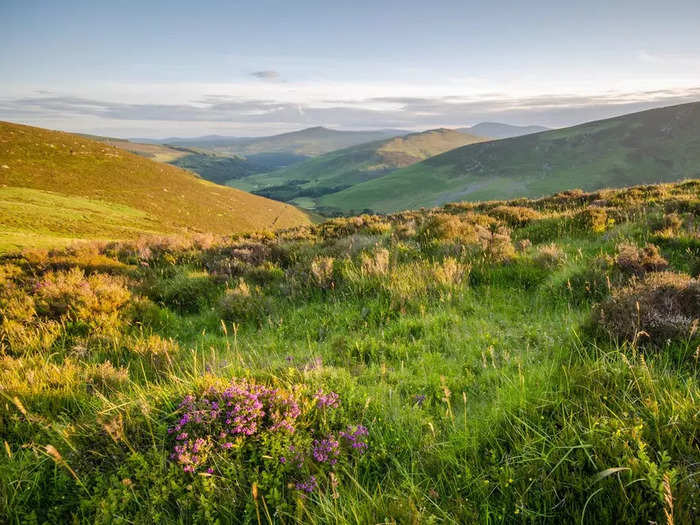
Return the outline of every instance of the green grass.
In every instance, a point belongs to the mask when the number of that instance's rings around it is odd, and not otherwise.
[[[310,222],[306,214],[290,206],[205,181],[177,167],[158,163],[115,147],[74,135],[14,124],[0,122],[0,198],[4,204],[0,216],[0,229],[12,233],[15,243],[19,232],[27,231],[41,234],[45,240],[53,234],[59,244],[66,235],[92,237],[99,235],[113,239],[130,238],[142,232],[183,233],[208,232],[222,234],[296,226]],[[32,192],[48,192],[51,197],[43,204],[37,202],[37,194]],[[31,203],[17,199],[20,189],[27,190],[25,197],[33,194]],[[53,208],[46,213],[36,207]],[[57,209],[65,204],[66,210]]]
[[[503,203],[482,203],[393,216],[341,219],[272,236],[251,235],[202,248],[190,242],[167,245],[145,242],[78,248],[39,259],[33,254],[0,258],[0,302],[4,307],[0,330],[0,522],[199,523],[646,523],[692,523],[700,501],[698,487],[700,386],[696,350],[700,337],[690,332],[657,348],[613,339],[590,326],[595,302],[610,295],[605,276],[614,290],[625,284],[620,275],[587,273],[625,241],[641,246],[656,239],[673,272],[697,272],[699,252],[686,251],[697,242],[698,182],[516,201],[540,213],[506,234],[494,208]],[[261,432],[209,457],[212,472],[186,473],[170,456],[176,437],[167,431],[183,416],[177,405],[188,393],[199,397],[210,385],[226,385],[233,378],[249,378],[285,391],[296,388],[302,406],[294,434]],[[366,453],[342,458],[333,469],[310,458],[301,471],[279,457],[290,457],[289,440],[319,439],[351,423],[361,423],[369,429]],[[96,273],[92,281],[80,276],[69,289],[55,273],[72,266]],[[312,395],[319,389],[340,394],[339,408],[319,410]],[[601,198],[608,202],[601,228],[580,218]],[[672,234],[657,229],[661,217],[674,211],[682,216],[682,226]],[[557,265],[538,263],[540,250],[554,241],[560,253]],[[314,472],[320,487],[307,495],[294,487]],[[515,254],[510,244],[530,237],[534,244]],[[592,288],[591,277],[602,277],[603,288]],[[27,330],[18,338],[17,323]]]
[[[473,201],[525,197],[532,198],[577,187],[590,192],[599,188],[674,181],[698,176],[700,144],[700,102],[652,110],[557,130],[462,147],[345,190],[320,198],[317,205],[344,211],[369,209],[381,212],[390,212],[422,206],[430,207],[457,200]]]
[[[158,223],[142,211],[125,206],[92,199],[63,195],[51,192],[24,188],[7,187],[0,190],[0,215],[3,219],[3,230],[0,234],[0,253],[24,246],[39,246],[46,247],[59,244],[67,244],[82,239],[106,239],[118,238],[129,231],[134,235],[158,234]]]

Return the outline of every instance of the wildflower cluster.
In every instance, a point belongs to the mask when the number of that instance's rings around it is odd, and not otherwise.
[[[337,393],[331,392],[325,395],[320,388],[314,396],[318,408],[335,408],[339,406],[339,397]]]
[[[341,406],[338,393],[320,390],[305,400],[296,398],[297,391],[285,391],[243,380],[234,380],[226,389],[210,388],[199,398],[188,394],[179,405],[180,418],[168,431],[173,437],[173,451],[170,457],[187,473],[214,473],[214,457],[223,457],[230,451],[236,450],[241,457],[248,457],[248,452],[257,457],[275,457],[281,478],[291,476],[295,489],[307,493],[313,492],[329,477],[340,462],[349,460],[353,455],[365,453],[368,429],[361,425],[347,425],[342,430],[327,422],[329,417],[317,417]],[[280,454],[281,443],[285,443],[282,449],[284,453]]]
[[[176,425],[169,429],[169,434],[174,434],[176,443],[171,458],[181,465],[186,472],[195,472],[200,466],[204,466],[212,452],[231,449],[243,438],[253,436],[265,432],[271,433],[282,432],[294,433],[296,420],[302,412],[293,396],[289,393],[245,381],[234,381],[229,387],[221,391],[211,387],[199,400],[188,394],[178,407],[184,412]]]

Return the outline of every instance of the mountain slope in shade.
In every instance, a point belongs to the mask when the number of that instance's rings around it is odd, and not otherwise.
[[[499,139],[515,137],[546,131],[550,129],[543,126],[518,126],[493,122],[483,122],[470,127],[461,128],[456,131],[468,133],[493,139]]]
[[[398,168],[410,165],[437,154],[468,144],[483,141],[483,138],[447,129],[438,129],[364,144],[331,152],[279,171],[252,176],[230,181],[232,186],[282,201],[290,201],[302,207],[313,208],[317,198],[384,175]]]
[[[158,163],[115,147],[71,134],[4,122],[0,122],[0,230],[5,237],[21,237],[23,233],[47,237],[65,238],[89,236],[104,238],[124,238],[142,233],[195,232],[230,233],[289,227],[309,223],[307,215],[294,207],[202,180],[188,172],[170,165]]]
[[[144,142],[156,142],[178,146],[202,148],[222,153],[242,155],[246,156],[261,153],[285,153],[308,156],[316,156],[332,151],[372,141],[381,140],[405,134],[405,131],[397,130],[355,131],[345,131],[335,130],[319,126],[297,131],[265,137],[229,137],[211,136],[187,139],[171,138],[160,141],[144,140],[138,140]]]
[[[426,206],[433,206],[452,201],[506,199],[521,197],[535,197],[568,189],[579,188],[592,191],[600,188],[673,181],[700,176],[700,102],[656,109],[556,130],[462,147],[320,199],[320,205],[344,211],[370,209],[384,212]]]

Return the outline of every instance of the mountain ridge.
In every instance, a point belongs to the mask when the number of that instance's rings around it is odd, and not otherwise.
[[[345,212],[356,210],[393,211],[415,207],[434,206],[457,200],[488,200],[538,196],[574,188],[591,191],[605,187],[616,187],[659,182],[670,182],[686,178],[696,178],[700,173],[700,104],[696,102],[645,111],[544,132],[465,146],[441,154],[373,180],[321,198],[319,205]]]

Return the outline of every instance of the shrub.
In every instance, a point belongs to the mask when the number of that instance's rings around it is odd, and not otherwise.
[[[615,259],[615,263],[620,270],[629,275],[635,275],[642,278],[647,272],[658,272],[664,270],[668,267],[668,262],[660,255],[658,247],[653,244],[647,244],[644,248],[640,249],[636,246],[631,244],[622,244],[617,247],[618,252]]]
[[[684,274],[669,272],[648,273],[644,279],[633,281],[630,285],[614,291],[611,297],[594,310],[594,318],[600,327],[612,337],[630,342],[644,342],[657,346],[663,345],[666,341],[689,338],[694,323],[700,316],[700,282]]]
[[[533,262],[538,266],[545,269],[553,269],[562,266],[566,259],[566,254],[554,243],[538,247],[536,254],[533,257]]]
[[[515,249],[512,243],[509,230],[502,226],[492,229],[488,229],[481,226],[477,226],[477,232],[480,245],[483,252],[487,259],[494,262],[502,262],[511,260],[515,255]]]
[[[597,233],[605,231],[608,225],[608,215],[605,209],[597,207],[587,207],[575,213],[573,217],[574,224],[584,231],[591,231]]]
[[[300,388],[285,389],[273,388],[250,381],[234,379],[226,388],[211,387],[198,397],[187,395],[179,406],[180,418],[168,431],[171,436],[173,451],[170,457],[185,473],[210,475],[232,473],[236,476],[236,483],[249,493],[249,487],[254,484],[269,494],[278,505],[287,485],[303,493],[334,490],[341,469],[367,449],[367,429],[361,425],[350,424],[338,415],[339,397],[333,392],[325,393],[320,389],[314,396],[304,395]]]
[[[271,310],[271,304],[262,294],[258,287],[251,288],[247,282],[241,277],[236,287],[225,291],[224,296],[220,299],[218,307],[219,312],[222,318],[228,321],[239,322],[256,319],[268,314]]]
[[[509,225],[514,227],[519,226],[523,226],[530,222],[530,221],[542,218],[542,214],[536,210],[528,207],[520,206],[508,206],[503,205],[492,208],[489,212],[490,214],[505,221]]]
[[[441,213],[437,213],[429,216],[423,224],[418,234],[419,241],[426,243],[433,240],[459,242],[465,244],[477,243],[478,239],[477,232],[473,224],[467,222],[458,216]]]

